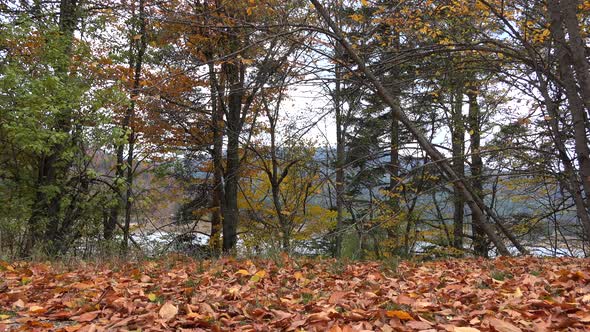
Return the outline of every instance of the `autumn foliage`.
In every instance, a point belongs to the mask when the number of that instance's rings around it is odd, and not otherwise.
[[[44,330],[67,331],[165,330],[214,331],[451,331],[462,332],[489,331],[507,332],[526,331],[584,331],[590,329],[590,268],[587,260],[563,258],[545,259],[527,257],[490,260],[476,259],[394,264],[289,258],[283,255],[270,260],[237,260],[230,257],[215,261],[196,261],[181,257],[171,257],[158,261],[103,265],[81,264],[68,266],[52,263],[0,263],[0,330],[40,331]]]

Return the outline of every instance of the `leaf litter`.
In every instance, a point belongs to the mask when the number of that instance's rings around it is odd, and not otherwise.
[[[184,257],[167,257],[158,261],[105,265],[80,264],[66,268],[49,263],[0,262],[0,331],[159,331],[402,331],[453,332],[590,331],[590,266],[588,259],[523,257],[517,258],[443,260],[423,263],[403,262],[392,272],[377,262],[351,262],[347,264],[327,259],[293,259],[283,256],[274,260],[239,260],[230,258],[201,262]]]

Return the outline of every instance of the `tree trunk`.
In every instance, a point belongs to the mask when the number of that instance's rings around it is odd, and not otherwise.
[[[558,59],[558,68],[561,80],[568,100],[569,108],[572,117],[574,132],[574,147],[579,167],[578,176],[586,197],[584,208],[577,206],[578,213],[583,226],[586,241],[590,241],[590,218],[587,211],[590,206],[590,150],[586,133],[587,123],[587,117],[584,111],[584,102],[579,96],[574,74],[575,62],[581,66],[580,59],[573,61],[576,56],[574,44],[568,53],[565,32],[563,28],[563,20],[572,21],[568,0],[563,0],[561,4],[569,14],[562,15],[559,1],[552,0],[549,7],[550,23],[550,31],[556,42],[556,51]],[[565,167],[566,172],[570,172],[570,184],[574,203],[582,197],[575,197],[580,190],[578,182],[575,178],[574,167],[571,163],[557,123],[552,125],[558,150]],[[557,107],[551,100],[545,84],[542,88],[546,102],[552,102],[548,106],[548,111],[552,112],[551,116],[558,116]],[[576,70],[579,79],[582,79],[580,83],[580,90],[583,94],[585,82],[582,80],[589,74],[584,72],[581,76]],[[575,39],[571,34],[570,29],[574,23],[567,24],[571,39]],[[577,27],[577,18],[573,17],[576,22]],[[582,62],[586,62],[585,57]],[[584,196],[580,192],[579,196]]]
[[[582,100],[587,112],[590,112],[590,65],[587,59],[586,43],[581,35],[581,28],[577,17],[580,1],[576,0],[561,0],[559,7],[549,9],[552,11],[561,8],[565,14],[563,18],[569,37],[569,43],[561,45],[564,47],[569,46],[567,49],[571,55],[572,63],[580,89]],[[572,79],[575,77],[572,76],[567,79]],[[558,2],[553,0],[552,3]]]
[[[213,62],[209,66],[209,71],[211,83],[210,90],[211,88],[212,118],[211,123],[213,135],[213,148],[212,155],[214,172],[213,185],[213,195],[211,203],[212,214],[211,225],[211,230],[209,246],[215,255],[220,255],[221,249],[222,213],[223,190],[224,191],[222,179],[223,179],[223,113],[221,108],[218,104],[218,96],[215,70]]]
[[[400,202],[399,195],[396,189],[399,180],[400,170],[399,154],[400,144],[400,131],[399,122],[391,109],[390,118],[390,156],[389,171],[390,175],[389,182],[389,190],[390,196],[389,201],[394,215],[399,217],[400,211]],[[400,68],[396,66],[392,70],[391,75],[393,79],[392,86],[393,84],[392,92],[394,101],[401,110],[401,82],[399,73]],[[387,225],[390,227],[386,227],[387,235],[390,240],[394,240],[398,235],[395,231],[395,225]],[[399,48],[399,33],[395,33],[394,46],[397,51]],[[406,235],[409,235],[409,228],[411,228],[411,222],[408,217],[406,231]],[[406,240],[406,253],[409,249]],[[407,236],[404,238],[407,240]]]
[[[471,170],[471,184],[476,194],[483,199],[483,163],[480,151],[481,145],[480,109],[477,97],[478,94],[477,87],[471,86],[467,93],[469,104],[468,124],[470,137],[471,161],[470,172]],[[485,239],[485,234],[472,215],[471,220],[473,247],[476,254],[480,256],[487,257],[488,255],[488,250]]]
[[[22,257],[30,255],[32,250],[41,239],[48,242],[50,247],[46,249],[53,252],[58,245],[56,235],[60,226],[60,201],[65,189],[60,183],[60,178],[66,175],[71,162],[62,160],[61,155],[66,147],[64,143],[58,143],[51,147],[51,152],[39,156],[38,165],[38,177],[36,181],[36,196],[31,208],[32,212],[28,222],[29,232],[27,239],[21,253]],[[64,61],[58,61],[55,67],[57,76],[66,81],[69,75],[69,67],[73,44],[74,35],[79,17],[79,4],[77,0],[61,0],[59,10],[59,28],[64,45],[63,50]],[[72,109],[63,109],[56,115],[57,121],[54,132],[70,134],[71,129]],[[58,192],[47,194],[46,188],[58,188]]]
[[[336,156],[335,169],[336,181],[335,186],[336,202],[337,218],[334,257],[340,258],[342,254],[342,249],[344,221],[343,219],[344,205],[343,197],[344,193],[344,174],[345,144],[343,111],[341,98],[342,88],[342,76],[341,78],[342,66],[338,63],[334,67],[335,73],[335,80],[334,101],[336,124]],[[340,45],[336,45],[335,50],[335,58],[341,61],[343,52]]]
[[[462,112],[463,104],[463,86],[459,86],[456,91],[454,97],[454,105],[452,105],[451,124],[452,153],[453,157],[452,161],[453,165],[453,169],[456,175],[461,178],[465,178],[464,165],[464,140],[465,130]],[[454,227],[453,232],[453,246],[458,249],[463,250],[464,209],[465,201],[460,188],[456,183],[453,186],[453,205],[454,209],[453,216]],[[458,83],[462,85],[464,83]]]
[[[242,114],[243,80],[244,74],[240,64],[234,63],[227,63],[223,65],[225,77],[230,87],[228,98],[226,119],[227,121],[227,159],[225,179],[225,197],[223,213],[223,252],[227,254],[231,254],[237,242],[237,230],[239,222],[238,195],[240,168],[239,140],[242,127]]]
[[[124,159],[124,146],[125,145],[121,144],[116,147],[116,156],[115,177],[113,183],[113,189],[116,201],[115,206],[111,207],[108,217],[104,219],[103,228],[103,235],[104,239],[108,241],[112,239],[117,226],[122,199],[122,195],[119,186],[119,179],[123,179],[124,175],[123,167]]]
[[[125,218],[123,228],[123,253],[127,252],[129,243],[133,201],[132,197],[133,193],[134,169],[136,166],[134,163],[135,127],[134,122],[136,103],[141,85],[141,75],[143,60],[147,43],[145,9],[145,0],[139,0],[138,17],[139,31],[140,39],[131,38],[131,43],[130,68],[133,72],[133,85],[130,94],[130,104],[126,111],[124,119],[123,128],[129,129],[129,134],[127,142],[128,149],[125,167],[126,172],[125,181],[125,193],[124,200]]]

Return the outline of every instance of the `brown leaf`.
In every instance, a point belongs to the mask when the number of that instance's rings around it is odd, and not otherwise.
[[[453,332],[480,332],[480,330],[475,328],[469,327],[455,327],[453,330]]]
[[[500,332],[522,332],[522,330],[514,325],[508,322],[499,319],[493,318],[489,318],[487,319],[490,325],[495,331]]]
[[[96,324],[90,324],[92,325],[88,325],[84,326],[77,331],[78,332],[95,332],[97,331],[97,327]]]
[[[433,326],[430,326],[432,325],[422,321],[410,321],[406,323],[406,327],[407,326],[414,329],[420,330],[424,330],[429,329]]]
[[[25,302],[21,299],[19,299],[13,303],[12,306],[13,308],[17,308],[22,309],[25,307]]]
[[[336,324],[332,326],[329,330],[329,332],[342,332],[342,330],[338,324]]]
[[[415,300],[415,299],[405,295],[399,295],[396,300],[396,303],[401,304],[407,305],[411,305],[414,304]]]
[[[159,312],[159,316],[166,321],[170,321],[171,320],[176,316],[178,312],[178,308],[171,303],[167,302],[160,308]]]
[[[70,319],[75,321],[82,322],[88,322],[92,321],[97,318],[100,313],[100,311],[93,311],[91,312],[87,312],[82,314],[78,316],[72,317]]]
[[[337,291],[332,293],[328,301],[328,303],[332,304],[336,304],[349,293],[347,292]]]
[[[321,312],[317,313],[313,313],[311,314],[307,317],[307,322],[310,323],[321,322],[325,321],[329,321],[331,320],[327,313],[325,312]]]
[[[64,330],[67,332],[75,332],[81,329],[82,327],[82,325],[80,324],[75,324],[77,325],[72,325],[64,327]]]
[[[276,320],[281,320],[290,318],[294,316],[294,314],[287,312],[279,310],[271,309],[271,311],[275,316],[278,319]]]

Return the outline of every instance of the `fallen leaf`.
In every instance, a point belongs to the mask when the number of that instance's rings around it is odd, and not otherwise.
[[[523,294],[521,290],[520,287],[517,287],[516,291],[511,295],[516,298],[520,298],[524,295]]]
[[[80,315],[79,316],[71,317],[71,321],[72,320],[79,322],[88,322],[92,321],[97,318],[100,312],[101,311],[93,311],[91,312],[87,312]]]
[[[336,304],[349,293],[346,292],[338,291],[333,293],[332,293],[329,299],[328,298],[328,303],[332,304]]]
[[[508,322],[495,318],[488,318],[488,321],[491,327],[492,327],[498,332],[522,332],[522,330],[514,325]]]
[[[410,321],[406,323],[406,327],[407,326],[411,328],[419,330],[424,330],[429,329],[433,326],[432,325],[422,321]]]
[[[266,276],[266,271],[262,270],[261,270],[257,272],[250,278],[250,281],[254,282],[258,282],[259,281]]]
[[[81,324],[75,324],[77,325],[72,325],[64,327],[64,330],[67,332],[75,332],[79,330],[83,327]]]
[[[328,332],[343,332],[342,328],[337,324],[334,325],[330,328]]]
[[[453,330],[453,332],[482,332],[479,329],[470,327],[455,327]]]
[[[157,300],[157,295],[153,293],[149,293],[147,296],[149,300],[149,301],[154,302]]]
[[[390,310],[386,311],[386,316],[391,318],[396,317],[401,320],[411,320],[413,319],[411,315],[408,313],[404,311],[398,310]]]
[[[235,273],[241,275],[246,276],[251,274],[246,270],[242,269],[241,269],[239,270]]]
[[[15,307],[21,309],[25,307],[25,304],[23,300],[21,299],[19,299],[13,303],[12,306],[14,309]]]
[[[45,308],[37,305],[33,305],[27,309],[31,312],[36,313],[44,312],[45,310]]]
[[[415,300],[408,296],[404,295],[399,295],[396,300],[396,303],[401,304],[407,305],[411,305],[414,304]]]
[[[279,310],[271,309],[271,312],[276,316],[277,320],[281,320],[290,318],[294,316],[294,314],[287,312]]]
[[[169,302],[167,302],[160,308],[159,312],[159,316],[166,321],[170,321],[172,319],[176,316],[178,312],[178,308]]]
[[[314,313],[310,314],[307,318],[307,322],[310,323],[326,321],[330,321],[331,319],[326,312],[321,312],[317,313]]]

